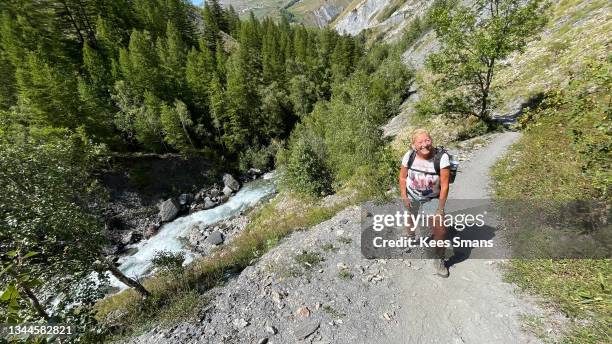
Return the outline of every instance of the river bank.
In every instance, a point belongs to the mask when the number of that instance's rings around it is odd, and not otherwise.
[[[228,243],[246,227],[245,213],[259,203],[267,199],[276,192],[275,184],[272,173],[267,173],[263,178],[246,183],[239,191],[222,203],[208,209],[195,210],[188,215],[177,218],[160,226],[159,230],[153,235],[135,244],[127,245],[125,251],[133,253],[119,257],[116,262],[120,270],[130,277],[141,278],[151,274],[153,269],[152,260],[159,252],[178,253],[184,255],[185,259],[183,265],[189,264],[195,257],[208,255],[215,249]],[[125,289],[125,285],[111,278],[111,285],[118,288]]]

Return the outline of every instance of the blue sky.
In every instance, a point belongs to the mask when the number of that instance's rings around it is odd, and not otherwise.
[[[203,0],[191,0],[191,2],[195,5],[200,5],[205,1]]]

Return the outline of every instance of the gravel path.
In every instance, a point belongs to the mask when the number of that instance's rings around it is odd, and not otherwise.
[[[191,321],[182,323],[169,329],[157,328],[128,341],[134,343],[485,343],[538,343],[537,339],[522,329],[521,316],[544,318],[547,313],[517,293],[515,286],[502,282],[497,260],[469,259],[453,266],[447,279],[435,277],[430,261],[421,259],[365,259],[360,252],[360,220],[365,214],[360,207],[349,207],[330,219],[307,230],[294,233],[224,286],[210,291],[210,303]],[[469,162],[465,163],[452,189],[452,198],[481,198],[487,196],[488,170],[492,165],[518,137],[517,133],[508,132],[493,135],[488,144],[474,152]]]
[[[428,266],[424,269],[400,276],[402,308],[399,313],[397,330],[390,336],[391,342],[398,343],[527,343],[538,342],[521,329],[520,316],[541,313],[532,303],[523,301],[516,295],[514,286],[503,282],[496,265],[497,261],[478,259],[469,259],[451,267],[449,279],[441,279],[432,274],[432,268]],[[506,132],[493,137],[490,144],[475,153],[469,162],[464,165],[455,182],[451,187],[450,199],[477,199],[488,198],[489,177],[488,172],[497,159],[501,157],[509,146],[519,138],[520,133]]]

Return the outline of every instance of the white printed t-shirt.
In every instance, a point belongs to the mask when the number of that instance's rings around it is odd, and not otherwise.
[[[440,189],[440,179],[435,170],[434,163],[434,157],[427,160],[421,159],[417,154],[410,168],[406,180],[406,184],[408,193],[414,200],[421,201],[427,201],[439,197]],[[442,169],[450,166],[449,155],[445,153],[442,156],[440,160],[440,169]],[[408,167],[408,162],[412,151],[408,151],[404,156],[402,160],[402,166]]]

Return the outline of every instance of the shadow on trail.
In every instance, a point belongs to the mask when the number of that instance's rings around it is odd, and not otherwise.
[[[471,226],[459,231],[454,228],[449,228],[448,231],[447,238],[453,242],[456,240],[465,241],[470,241],[471,243],[492,240],[496,236],[495,233],[498,229],[491,226],[486,225],[482,227],[477,227]],[[479,247],[475,248],[471,246],[466,246],[464,247],[453,247],[453,254],[446,262],[446,266],[449,267],[462,262],[470,258],[474,250],[478,251],[482,250],[484,252],[476,252],[478,253],[474,259],[494,258],[487,254],[491,249],[495,249],[495,245],[493,248],[487,248]]]

